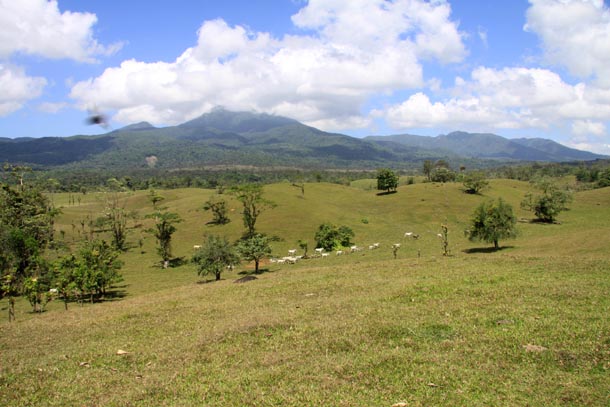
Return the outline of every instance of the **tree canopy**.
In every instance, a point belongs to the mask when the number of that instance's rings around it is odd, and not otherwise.
[[[214,235],[209,235],[204,243],[193,256],[192,261],[197,265],[198,273],[201,277],[212,273],[217,281],[221,279],[221,274],[227,266],[234,266],[239,264],[240,259],[235,249],[226,238]]]
[[[399,178],[392,170],[385,168],[378,170],[377,175],[377,189],[385,191],[389,193],[393,191],[395,192],[397,189],[399,181]]]
[[[516,226],[516,219],[513,213],[512,206],[500,198],[496,201],[488,201],[481,203],[475,210],[471,222],[471,228],[466,232],[471,241],[477,240],[489,243],[493,243],[495,249],[499,249],[499,239],[515,238],[517,233]]]
[[[544,179],[535,183],[537,187],[541,190],[541,194],[536,195],[531,193],[526,194],[524,199],[521,203],[521,208],[528,210],[533,211],[537,219],[542,222],[551,223],[555,221],[559,213],[568,209],[568,205],[572,200],[572,193],[565,189],[560,188],[558,185],[547,179]]]

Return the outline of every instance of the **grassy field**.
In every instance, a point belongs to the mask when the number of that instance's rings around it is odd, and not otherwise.
[[[484,196],[465,195],[458,184],[419,184],[401,186],[396,194],[377,196],[366,181],[352,187],[327,184],[305,184],[305,194],[286,183],[265,186],[265,196],[278,204],[261,215],[258,230],[284,239],[274,244],[274,255],[283,256],[303,238],[313,251],[315,228],[324,221],[352,227],[357,246],[380,242],[380,249],[302,261],[295,265],[267,264],[255,281],[235,285],[234,280],[252,271],[246,263],[217,282],[198,277],[192,264],[166,270],[159,268],[154,239],[136,228],[129,237],[134,246],[122,256],[125,263],[117,299],[81,307],[73,303],[67,312],[59,302],[50,303],[42,315],[31,314],[27,302],[18,302],[16,323],[0,322],[0,405],[13,406],[391,406],[399,402],[411,406],[610,406],[610,189],[578,192],[570,210],[560,215],[561,224],[545,225],[527,222],[533,215],[518,208],[530,185],[518,181],[495,180]],[[205,225],[211,216],[199,209],[214,191],[188,189],[161,191],[165,204],[185,218],[174,238],[174,254],[188,259],[206,233],[222,234],[236,240],[243,230],[238,202],[230,200],[230,224],[223,226]],[[500,196],[512,204],[520,220],[518,239],[500,242],[503,249],[493,253],[486,244],[469,242],[462,236],[474,208],[483,200]],[[54,200],[65,207],[56,227],[64,231],[67,244],[78,238],[79,220],[99,215],[102,199],[89,193],[77,205],[68,205],[68,195],[56,195]],[[128,205],[142,215],[153,211],[143,191],[129,196]],[[443,257],[438,234],[442,222],[448,225],[451,256]],[[418,240],[402,238],[407,230],[422,235]],[[402,243],[395,260],[389,247],[394,243]],[[135,243],[144,239],[142,251]]]

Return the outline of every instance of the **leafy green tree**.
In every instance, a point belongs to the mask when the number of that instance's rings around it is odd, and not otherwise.
[[[43,255],[49,244],[53,239],[53,221],[58,213],[39,189],[26,184],[24,180],[27,168],[6,167],[17,182],[17,187],[12,187],[7,184],[0,184],[0,280],[1,286],[0,295],[8,297],[9,303],[9,320],[14,319],[14,312],[15,298],[24,293],[24,286],[27,278],[35,277]]]
[[[122,267],[122,263],[118,258],[120,252],[103,240],[96,239],[92,241],[85,241],[79,251],[79,255],[76,272],[76,277],[77,287],[82,295],[90,295],[90,302],[93,303],[94,297],[101,297],[106,295],[108,288],[113,284],[122,281],[122,276],[119,271]]]
[[[433,164],[431,160],[425,160],[423,163],[423,172],[426,176],[429,182],[430,180],[431,182],[431,175],[433,168]]]
[[[436,182],[440,182],[442,183],[455,181],[456,177],[456,173],[443,166],[434,169],[431,174],[431,181]]]
[[[477,240],[489,243],[493,243],[496,250],[499,249],[499,239],[515,238],[517,233],[516,226],[516,220],[511,206],[500,198],[496,201],[488,201],[484,202],[475,209],[471,223],[470,229],[466,233],[471,241]]]
[[[213,216],[213,220],[209,223],[220,225],[226,224],[230,222],[230,220],[227,215],[227,203],[224,199],[217,197],[211,197],[204,203],[203,208],[206,211],[211,211]]]
[[[68,303],[71,297],[77,293],[77,285],[76,281],[77,277],[77,270],[79,266],[77,259],[72,253],[56,260],[53,267],[55,274],[53,282],[54,288],[58,289],[58,295],[63,299],[65,310],[68,310]]]
[[[479,194],[484,190],[489,187],[489,182],[486,178],[484,172],[480,171],[474,171],[468,173],[464,175],[463,180],[464,192],[471,194]]]
[[[161,256],[163,263],[163,267],[167,268],[172,255],[171,244],[172,235],[177,230],[175,224],[182,222],[181,217],[176,213],[158,210],[155,213],[147,215],[145,217],[154,219],[155,223],[154,227],[147,230],[147,231],[155,236],[158,244],[157,253]]]
[[[271,239],[264,235],[260,234],[256,234],[249,238],[241,240],[237,245],[237,250],[243,259],[255,262],[255,273],[259,273],[259,262],[265,257],[270,255],[272,251],[270,244]]]
[[[328,252],[340,247],[347,247],[351,245],[351,240],[355,235],[352,229],[346,226],[342,226],[338,227],[329,223],[322,223],[319,227],[315,235],[316,247],[323,248]]]
[[[535,216],[542,222],[551,223],[555,221],[559,213],[568,209],[568,205],[572,200],[572,192],[561,188],[548,179],[544,179],[536,183],[541,190],[541,194],[537,195],[530,193],[526,194],[524,199],[521,203],[521,208],[534,212]]]
[[[243,205],[243,211],[242,211],[244,226],[246,227],[246,231],[244,237],[248,238],[254,236],[256,232],[255,226],[259,216],[266,208],[272,208],[276,206],[273,202],[263,198],[263,187],[259,184],[247,184],[235,187],[234,187],[231,192]]]
[[[392,170],[385,168],[377,170],[377,189],[385,191],[388,193],[398,190],[397,189],[399,181],[399,178]]]
[[[234,266],[239,264],[240,259],[235,249],[226,238],[214,235],[209,235],[206,241],[196,253],[192,256],[192,262],[197,265],[198,275],[204,276],[210,274],[214,274],[216,281],[220,280],[221,274],[227,266]]]

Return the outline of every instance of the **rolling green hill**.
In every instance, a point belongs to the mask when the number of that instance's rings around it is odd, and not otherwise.
[[[571,210],[560,215],[561,224],[545,225],[528,222],[532,216],[517,205],[531,186],[525,182],[494,180],[484,196],[465,195],[457,184],[419,184],[400,186],[397,193],[378,197],[375,190],[321,183],[305,184],[305,193],[287,183],[265,185],[265,196],[278,204],[260,216],[258,230],[282,238],[273,245],[273,256],[283,256],[303,238],[312,250],[316,226],[326,221],[349,226],[355,231],[355,243],[367,249],[347,255],[303,260],[294,265],[264,264],[265,272],[246,285],[232,282],[253,270],[247,263],[214,282],[198,277],[192,264],[166,270],[158,267],[154,238],[142,232],[148,221],[129,235],[134,248],[123,254],[125,281],[118,285],[114,299],[91,305],[70,304],[68,312],[54,301],[43,315],[32,315],[25,300],[17,304],[17,323],[0,322],[0,405],[209,406],[258,405],[374,406],[411,405],[493,406],[606,405],[610,383],[610,282],[607,249],[610,242],[610,189],[577,192]],[[223,234],[234,240],[242,233],[239,204],[228,196],[231,222],[223,226],[205,225],[211,216],[199,209],[214,191],[197,189],[159,191],[166,199],[162,202],[185,219],[174,236],[174,254],[188,258],[206,233]],[[475,206],[486,199],[501,196],[513,206],[520,221],[518,239],[500,242],[503,249],[493,253],[486,244],[468,242],[462,233]],[[102,193],[85,195],[79,204],[68,204],[68,194],[55,194],[52,199],[64,208],[55,228],[65,231],[64,241],[71,246],[79,237],[80,220],[103,211]],[[138,209],[142,215],[153,211],[144,191],[126,195],[128,208]],[[438,234],[441,222],[448,225],[451,257],[442,256]],[[403,238],[406,230],[421,234],[418,240]],[[402,243],[395,260],[389,245]],[[378,250],[367,250],[371,243],[381,243]],[[134,243],[143,238],[142,250]]]

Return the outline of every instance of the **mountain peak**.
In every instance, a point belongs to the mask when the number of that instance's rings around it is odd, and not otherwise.
[[[156,129],[156,127],[155,127],[148,122],[144,121],[137,123],[128,125],[117,130],[118,131],[134,131],[147,130]]]
[[[221,107],[216,107],[211,111],[180,125],[180,127],[191,128],[202,128],[213,129],[225,132],[244,133],[264,132],[274,128],[300,123],[298,121],[281,116],[271,115],[266,113],[244,112],[235,112],[227,110]]]

